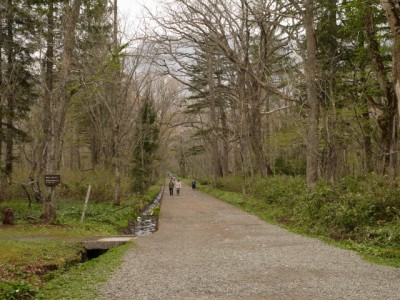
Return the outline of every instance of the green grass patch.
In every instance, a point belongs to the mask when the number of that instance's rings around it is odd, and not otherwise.
[[[71,265],[81,260],[80,254],[83,250],[82,246],[77,242],[75,238],[65,235],[62,238],[59,233],[57,236],[44,235],[36,236],[31,235],[23,236],[20,231],[21,227],[18,227],[18,235],[8,235],[15,231],[12,228],[0,229],[1,236],[0,241],[0,299],[31,299],[37,292],[43,281],[43,275],[53,270],[66,268]]]
[[[69,191],[68,195],[60,196],[57,201],[57,222],[53,225],[43,224],[40,218],[42,211],[42,203],[32,203],[30,208],[26,199],[20,198],[1,202],[0,207],[10,207],[14,208],[15,226],[0,226],[0,299],[33,299],[43,286],[50,278],[57,277],[81,260],[82,247],[80,242],[84,237],[95,236],[106,236],[123,234],[128,226],[146,206],[150,204],[160,191],[161,183],[157,183],[149,188],[148,192],[144,195],[131,194],[125,198],[120,207],[107,202],[90,199],[83,223],[80,222],[83,206],[83,197],[71,197],[73,192]],[[87,297],[76,297],[71,296],[64,299],[87,299]],[[58,297],[46,298],[42,299],[63,299]],[[96,264],[95,260],[87,264]],[[84,264],[78,268],[85,268]],[[109,262],[111,268],[113,263]],[[111,261],[114,256],[110,256]]]
[[[36,297],[36,299],[50,300],[51,299],[57,300],[64,299],[84,299],[88,300],[97,298],[103,283],[107,280],[112,272],[116,268],[122,263],[124,254],[128,249],[132,247],[132,242],[125,245],[111,249],[104,254],[90,261],[76,265],[47,283],[42,287],[40,292]]]
[[[318,238],[341,247],[357,251],[361,256],[370,261],[391,266],[400,267],[400,200],[400,194],[399,183],[390,181],[385,176],[372,175],[355,178],[345,178],[333,186],[321,182],[315,190],[310,193],[306,188],[304,177],[277,176],[264,179],[256,178],[251,182],[245,184],[247,195],[243,196],[240,192],[243,183],[241,178],[224,178],[217,182],[217,189],[207,185],[199,185],[199,188],[203,191],[257,216],[268,222],[277,224],[297,233]]]

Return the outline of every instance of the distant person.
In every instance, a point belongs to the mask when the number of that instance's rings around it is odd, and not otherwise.
[[[196,188],[196,182],[194,179],[192,182],[192,189],[195,190]]]
[[[171,179],[170,178],[169,185],[169,190],[170,196],[173,196],[174,184],[173,180]]]
[[[179,179],[178,179],[176,183],[176,190],[178,197],[180,195],[181,183]]]

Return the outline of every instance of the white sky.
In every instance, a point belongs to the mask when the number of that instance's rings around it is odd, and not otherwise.
[[[124,19],[125,16],[128,20],[128,24],[132,23],[136,25],[137,25],[139,21],[143,14],[144,10],[143,5],[147,6],[151,8],[155,6],[157,2],[157,0],[118,0],[119,13],[120,19]]]

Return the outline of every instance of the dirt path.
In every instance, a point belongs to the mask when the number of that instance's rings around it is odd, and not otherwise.
[[[353,252],[328,246],[317,240],[302,237],[265,223],[257,218],[211,197],[184,185],[180,196],[169,196],[167,189],[164,194],[158,233],[136,239],[137,246],[127,253],[124,263],[104,287],[102,296],[104,299],[270,299],[400,299],[400,269],[372,265],[363,261]]]

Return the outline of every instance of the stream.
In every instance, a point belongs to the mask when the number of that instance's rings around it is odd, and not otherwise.
[[[153,202],[138,216],[134,223],[131,227],[131,231],[133,235],[138,236],[144,236],[152,233],[157,231],[158,223],[158,218],[160,210],[160,206],[162,198],[164,186],[162,186],[159,193],[155,198]]]

